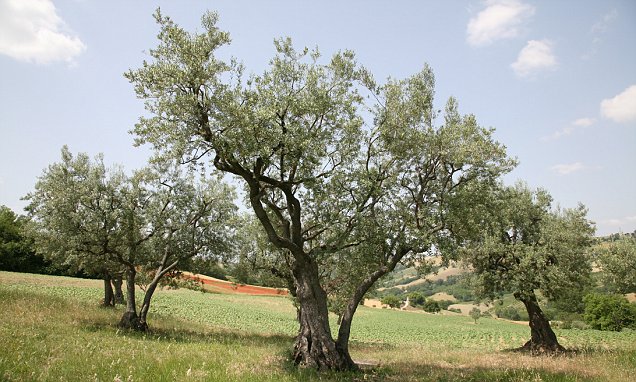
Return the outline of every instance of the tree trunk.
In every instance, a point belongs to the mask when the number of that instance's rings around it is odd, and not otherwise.
[[[521,300],[525,306],[529,317],[529,325],[531,329],[531,339],[521,348],[538,354],[543,353],[556,353],[566,351],[558,342],[556,335],[552,329],[549,322],[540,308],[535,295],[532,293],[528,296],[519,297],[515,294],[516,299]]]
[[[345,309],[339,318],[339,328],[337,342],[337,346],[340,352],[349,356],[349,351],[348,347],[353,316],[365,295],[368,291],[378,279],[394,269],[399,261],[408,252],[407,248],[399,251],[397,256],[394,256],[389,264],[381,267],[371,274],[360,283],[349,300]]]
[[[104,272],[103,280],[104,284],[104,298],[102,304],[105,307],[113,307],[115,303],[113,290],[111,282],[111,277],[109,273],[108,272]]]
[[[114,303],[117,304],[122,304],[122,306],[125,302],[125,301],[122,289],[122,285],[123,283],[121,274],[117,274],[119,275],[115,275],[112,279],[112,283],[114,287]]]
[[[139,320],[139,325],[143,330],[147,330],[148,327],[147,322],[147,315],[150,307],[150,303],[153,295],[157,287],[162,275],[158,273],[146,289],[142,305],[140,309]]]
[[[297,260],[293,270],[296,283],[297,296],[300,306],[300,329],[295,342],[293,357],[296,364],[321,370],[355,370],[357,367],[350,357],[347,348],[343,349],[338,347],[332,337],[329,322],[326,294],[320,285],[319,280],[317,266],[311,258],[305,257],[301,263]]]
[[[136,309],[135,292],[135,284],[136,270],[131,266],[126,272],[126,283],[127,299],[126,310],[123,315],[120,321],[119,326],[123,328],[129,329],[142,331],[146,329],[140,326],[140,322],[137,313]]]

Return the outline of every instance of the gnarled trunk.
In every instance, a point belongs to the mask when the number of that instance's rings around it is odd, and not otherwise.
[[[118,274],[112,277],[112,284],[114,288],[114,303],[117,304],[123,304],[125,303],[124,294],[123,296],[122,286],[123,282],[121,274]]]
[[[142,331],[146,329],[140,326],[140,321],[136,311],[135,290],[135,286],[136,270],[131,266],[126,272],[126,284],[127,300],[126,309],[118,325],[123,328]]]
[[[300,327],[295,343],[293,356],[295,363],[304,366],[315,368],[319,370],[353,370],[357,368],[350,356],[346,347],[343,349],[337,346],[331,335],[327,304],[327,297],[319,282],[317,267],[311,258],[304,258],[302,264],[297,260],[293,270],[296,286],[297,296],[300,307],[299,315]]]
[[[114,295],[112,286],[111,281],[111,277],[109,273],[108,272],[104,272],[103,278],[104,286],[104,298],[102,304],[105,307],[113,307],[115,303]]]
[[[565,351],[565,348],[559,344],[555,333],[551,328],[549,321],[545,316],[538,304],[538,302],[533,292],[528,296],[516,297],[521,300],[526,308],[529,318],[529,325],[531,329],[531,339],[521,348],[535,353],[555,353]]]

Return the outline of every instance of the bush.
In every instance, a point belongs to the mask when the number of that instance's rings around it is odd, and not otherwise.
[[[392,308],[398,308],[400,307],[402,303],[402,299],[400,297],[393,295],[384,296],[381,300],[382,303],[387,305]]]
[[[449,306],[453,304],[455,304],[455,302],[448,300],[437,300],[438,306],[439,304],[440,309],[444,310],[448,309]]]
[[[613,331],[620,331],[624,328],[636,328],[636,305],[628,302],[627,299],[620,295],[589,294],[584,298],[585,308],[585,312],[584,317],[585,321],[593,329]]]
[[[498,317],[507,319],[515,321],[527,321],[528,319],[527,311],[518,309],[513,306],[509,305],[507,306],[497,306],[495,309],[495,313]]]
[[[412,292],[408,294],[409,304],[414,307],[421,306],[425,303],[426,299],[424,295],[422,293],[418,292]]]
[[[457,308],[448,308],[447,310],[451,312],[458,313],[462,314],[460,313],[462,313],[461,309]]]
[[[440,311],[441,311],[441,309],[437,301],[431,300],[429,299],[424,303],[423,308],[426,312],[432,313],[436,313]]]

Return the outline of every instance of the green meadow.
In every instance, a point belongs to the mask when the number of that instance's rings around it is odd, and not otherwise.
[[[636,331],[610,332],[572,329],[556,331],[561,343],[573,351],[561,356],[539,357],[509,350],[524,344],[530,334],[527,326],[496,319],[482,318],[475,324],[470,317],[440,315],[361,307],[355,318],[352,331],[352,357],[363,366],[360,373],[324,373],[296,368],[287,360],[297,327],[294,308],[289,298],[205,293],[185,289],[158,291],[149,316],[150,332],[140,333],[118,330],[117,323],[122,312],[119,308],[109,309],[98,306],[102,293],[100,281],[60,277],[0,272],[0,380],[11,381],[353,381],[636,381]],[[334,316],[331,328],[338,329]]]

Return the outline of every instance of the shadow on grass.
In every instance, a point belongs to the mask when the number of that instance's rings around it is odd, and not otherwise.
[[[558,357],[569,358],[583,355],[604,354],[612,354],[620,351],[617,349],[609,349],[598,346],[574,347],[567,348],[563,351],[551,352],[539,352],[535,351],[523,346],[519,347],[500,350],[503,353],[514,353],[538,357],[560,358]]]
[[[363,365],[358,372],[320,372],[310,369],[299,368],[290,361],[286,361],[284,367],[285,372],[296,381],[349,381],[353,382],[364,381],[427,381],[448,382],[471,381],[475,382],[490,381],[508,382],[531,381],[553,382],[588,381],[597,381],[599,378],[569,374],[562,372],[554,372],[538,369],[531,369],[522,367],[500,368],[444,366],[408,363],[398,363],[385,366],[374,366]]]
[[[157,317],[147,331],[138,331],[127,329],[123,329],[118,326],[118,320],[102,320],[86,319],[78,321],[81,329],[91,332],[100,332],[111,333],[144,340],[177,343],[214,343],[252,345],[287,344],[292,345],[294,337],[276,334],[264,334],[215,328],[167,317]]]
[[[570,374],[562,372],[554,372],[538,369],[525,368],[520,365],[513,365],[509,368],[464,367],[460,366],[416,365],[410,363],[400,363],[374,369],[365,373],[362,377],[351,381],[363,380],[368,381],[478,381],[499,381],[503,382],[532,381],[553,382],[576,381],[596,381],[596,378]]]

